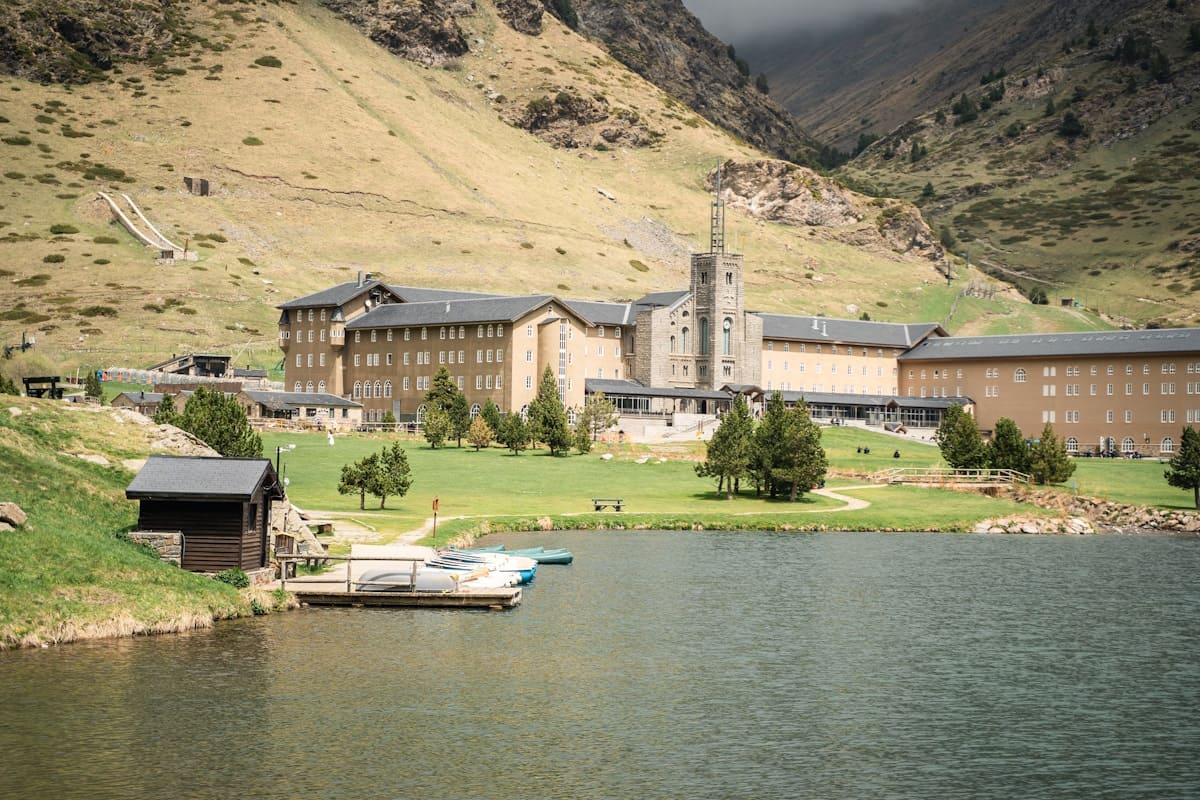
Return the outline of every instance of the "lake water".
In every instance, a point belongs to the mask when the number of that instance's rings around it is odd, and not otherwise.
[[[1162,537],[1022,537],[886,534],[604,533],[511,535],[502,541],[567,546],[578,556],[570,567],[543,566],[522,607],[510,612],[316,609],[229,623],[190,635],[98,643],[0,654],[0,798],[523,798],[1182,798],[1200,795],[1200,540]]]

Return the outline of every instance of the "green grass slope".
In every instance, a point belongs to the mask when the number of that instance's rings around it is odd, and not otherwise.
[[[124,499],[124,490],[135,473],[123,464],[128,459],[144,459],[150,449],[147,429],[106,412],[75,410],[60,403],[6,397],[0,412],[0,462],[6,466],[0,478],[0,499],[18,504],[28,515],[26,526],[0,535],[0,648],[66,642],[89,638],[185,630],[249,611],[234,588],[168,565],[119,536],[136,526],[137,504]],[[102,457],[105,466],[79,456]]]
[[[470,33],[472,52],[438,69],[394,57],[316,4],[181,4],[188,34],[160,63],[115,67],[99,82],[69,88],[0,78],[0,343],[34,334],[49,369],[121,364],[141,367],[183,351],[231,352],[237,363],[270,366],[280,361],[274,338],[276,303],[370,271],[392,282],[510,292],[541,291],[582,298],[623,299],[687,284],[688,250],[707,245],[708,203],[703,181],[720,159],[761,157],[617,63],[598,47],[548,18],[539,37],[515,33],[482,1],[475,15],[458,20]],[[959,288],[930,283],[930,265],[896,252],[854,246],[831,229],[790,227],[729,214],[729,239],[747,254],[749,306],[771,311],[844,315],[849,304],[869,309],[873,319],[912,320],[951,306]],[[531,100],[564,92],[577,97],[603,95],[609,105],[658,133],[651,147],[558,148],[511,124]],[[114,222],[96,191],[128,192],[162,231],[200,258],[164,266]],[[213,196],[193,197],[183,188],[184,176],[210,179]],[[823,280],[807,280],[816,264]]]

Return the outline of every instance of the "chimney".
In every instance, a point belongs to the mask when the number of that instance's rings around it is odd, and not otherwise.
[[[821,329],[821,333],[823,337],[827,337],[827,330],[826,323],[822,322]]]
[[[449,314],[450,310],[450,302],[446,300],[445,307],[445,313]]]
[[[363,274],[361,270],[357,274],[357,286],[362,288],[363,284]]]
[[[368,272],[366,274],[365,272],[364,282],[370,282],[372,279],[372,273]]]

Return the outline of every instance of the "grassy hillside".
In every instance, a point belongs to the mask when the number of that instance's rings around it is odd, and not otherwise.
[[[471,33],[471,53],[440,68],[427,68],[390,55],[315,3],[185,5],[188,31],[161,64],[113,68],[105,81],[71,88],[0,79],[0,252],[0,342],[14,343],[23,330],[38,337],[37,351],[60,370],[117,363],[144,366],[180,351],[232,351],[238,364],[275,365],[275,303],[370,271],[394,282],[503,291],[543,291],[584,298],[619,299],[686,284],[688,250],[707,243],[708,202],[703,180],[720,159],[758,156],[548,17],[540,37],[515,33],[482,1],[477,15],[459,21]],[[871,309],[873,319],[912,320],[949,308],[960,286],[941,286],[926,261],[844,242],[836,229],[788,227],[729,214],[729,236],[747,255],[749,305],[766,310],[844,315],[849,304]],[[511,124],[531,100],[563,93],[598,96],[657,133],[652,146],[559,149]],[[162,231],[199,255],[199,261],[162,266],[115,223],[96,190],[128,192]],[[214,195],[196,198],[183,189],[184,176],[210,179]],[[809,280],[815,264],[823,280]]]
[[[1054,304],[1068,297],[1119,325],[1195,325],[1200,314],[1200,212],[1194,154],[1200,146],[1200,118],[1191,102],[1200,83],[1200,54],[1189,30],[1200,21],[1196,6],[1180,4],[1180,12],[1162,13],[1147,7],[1111,27],[1088,32],[1082,19],[1056,55],[1042,65],[1001,74],[998,66],[979,77],[979,84],[965,94],[972,109],[962,114],[961,93],[889,133],[840,171],[848,181],[919,202],[932,227],[945,229],[957,252],[968,254],[972,262],[1027,291],[1040,288]]]
[[[0,480],[0,499],[19,504],[29,517],[25,527],[0,535],[0,648],[94,637],[183,630],[210,624],[212,620],[250,612],[235,589],[170,566],[119,537],[136,525],[137,504],[124,499],[124,490],[136,471],[136,463],[151,451],[151,426],[135,424],[111,413],[73,409],[61,403],[6,397],[0,412],[0,462],[6,465]]]

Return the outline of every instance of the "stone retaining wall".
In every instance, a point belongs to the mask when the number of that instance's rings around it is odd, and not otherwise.
[[[129,540],[136,544],[140,544],[148,546],[156,552],[161,560],[168,562],[181,567],[183,537],[181,532],[132,531],[128,535]]]

